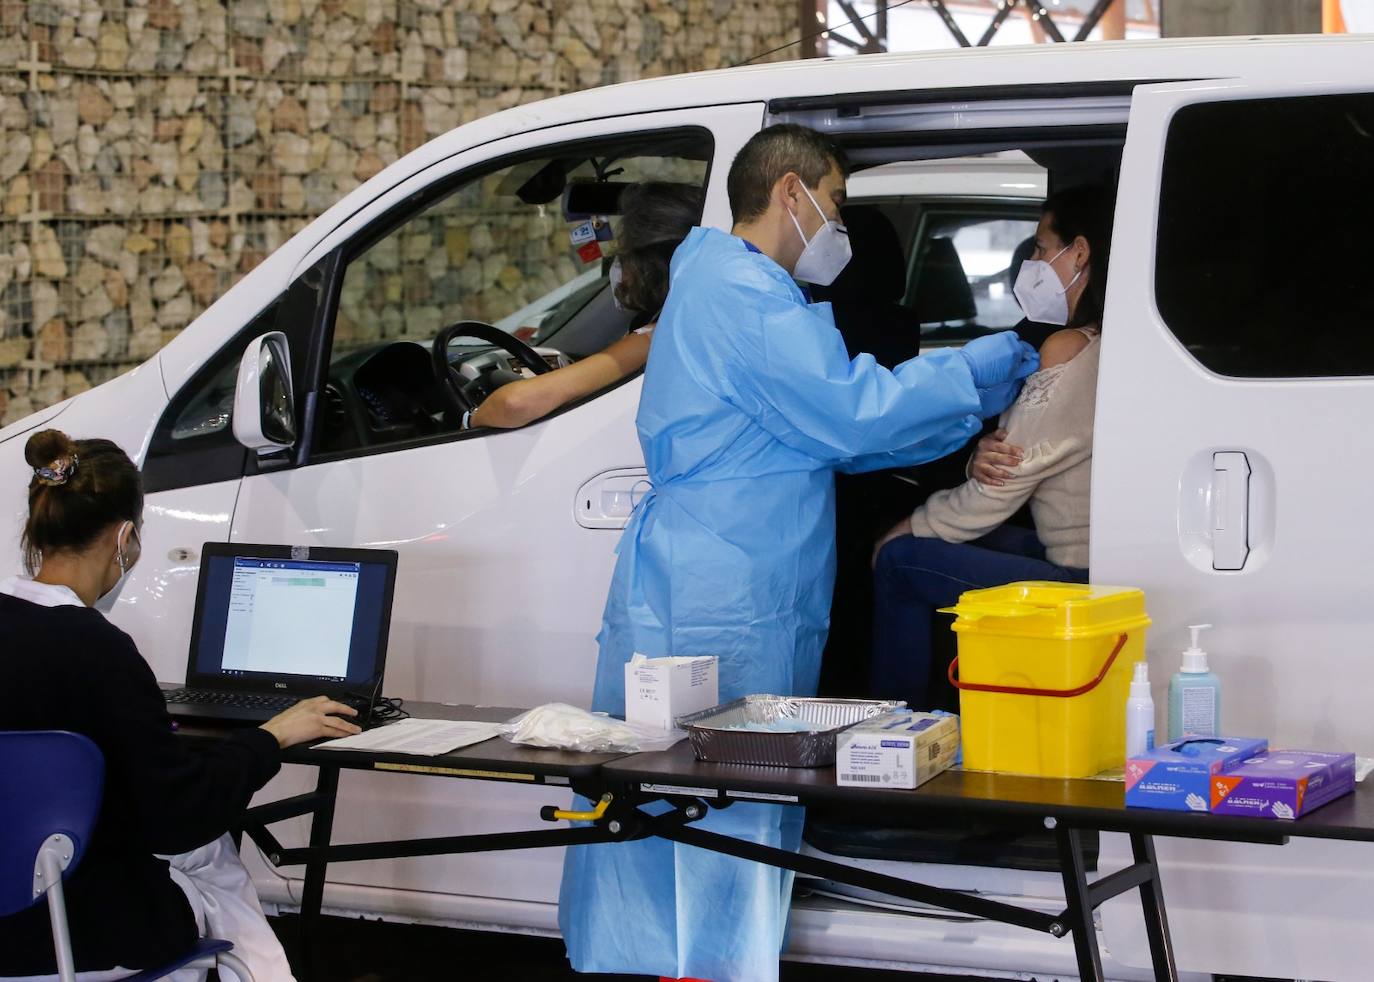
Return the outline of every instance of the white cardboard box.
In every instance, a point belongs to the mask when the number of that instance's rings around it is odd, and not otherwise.
[[[649,658],[637,653],[625,667],[626,722],[668,730],[675,728],[675,718],[718,706],[718,660],[715,656]]]
[[[900,711],[872,718],[840,732],[837,736],[836,772],[838,785],[913,789],[953,765],[959,748],[959,729],[957,717],[909,711]]]

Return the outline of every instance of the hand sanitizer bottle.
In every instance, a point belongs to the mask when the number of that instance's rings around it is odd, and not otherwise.
[[[1172,676],[1169,687],[1168,733],[1171,743],[1187,736],[1214,737],[1219,736],[1221,709],[1221,692],[1219,678],[1208,670],[1207,653],[1199,647],[1200,631],[1210,628],[1210,624],[1190,625],[1192,644],[1183,654],[1181,670]]]
[[[1148,677],[1148,664],[1144,660],[1134,664],[1134,674],[1126,707],[1126,759],[1131,759],[1155,748],[1155,710]]]

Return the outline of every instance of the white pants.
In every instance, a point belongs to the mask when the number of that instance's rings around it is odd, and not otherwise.
[[[248,873],[241,860],[230,836],[226,835],[189,853],[161,857],[169,862],[171,877],[185,893],[193,911],[200,935],[233,942],[235,953],[253,974],[254,982],[294,982],[284,951],[266,919]],[[114,982],[138,971],[116,967],[111,970],[78,973],[78,982]],[[173,982],[204,982],[206,974],[203,970],[183,969],[167,977]],[[244,982],[231,970],[221,967],[219,974],[223,982]],[[59,976],[50,975],[13,980],[17,982],[57,982]]]
[[[242,862],[230,836],[226,835],[189,853],[160,857],[169,861],[171,877],[186,895],[194,913],[200,934],[233,942],[233,951],[253,975],[254,982],[294,982],[284,950],[265,917],[249,874]],[[183,970],[168,977],[174,982],[199,982],[206,977],[200,970]],[[219,973],[223,982],[242,982],[232,970],[221,968]]]

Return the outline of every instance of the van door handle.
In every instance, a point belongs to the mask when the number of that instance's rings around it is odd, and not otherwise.
[[[1249,537],[1249,508],[1251,468],[1245,452],[1220,451],[1213,454],[1212,517],[1213,569],[1222,571],[1243,569],[1250,552]]]
[[[644,468],[621,468],[600,473],[579,488],[574,505],[574,514],[579,525],[591,529],[622,529],[626,527],[635,508],[653,486]]]

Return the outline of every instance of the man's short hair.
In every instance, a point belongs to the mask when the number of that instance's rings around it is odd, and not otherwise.
[[[847,177],[848,159],[842,148],[830,138],[815,130],[795,124],[779,124],[764,129],[750,138],[733,161],[727,179],[728,196],[734,222],[752,221],[766,212],[774,184],[789,172],[795,172],[809,188],[815,188],[836,165]]]

